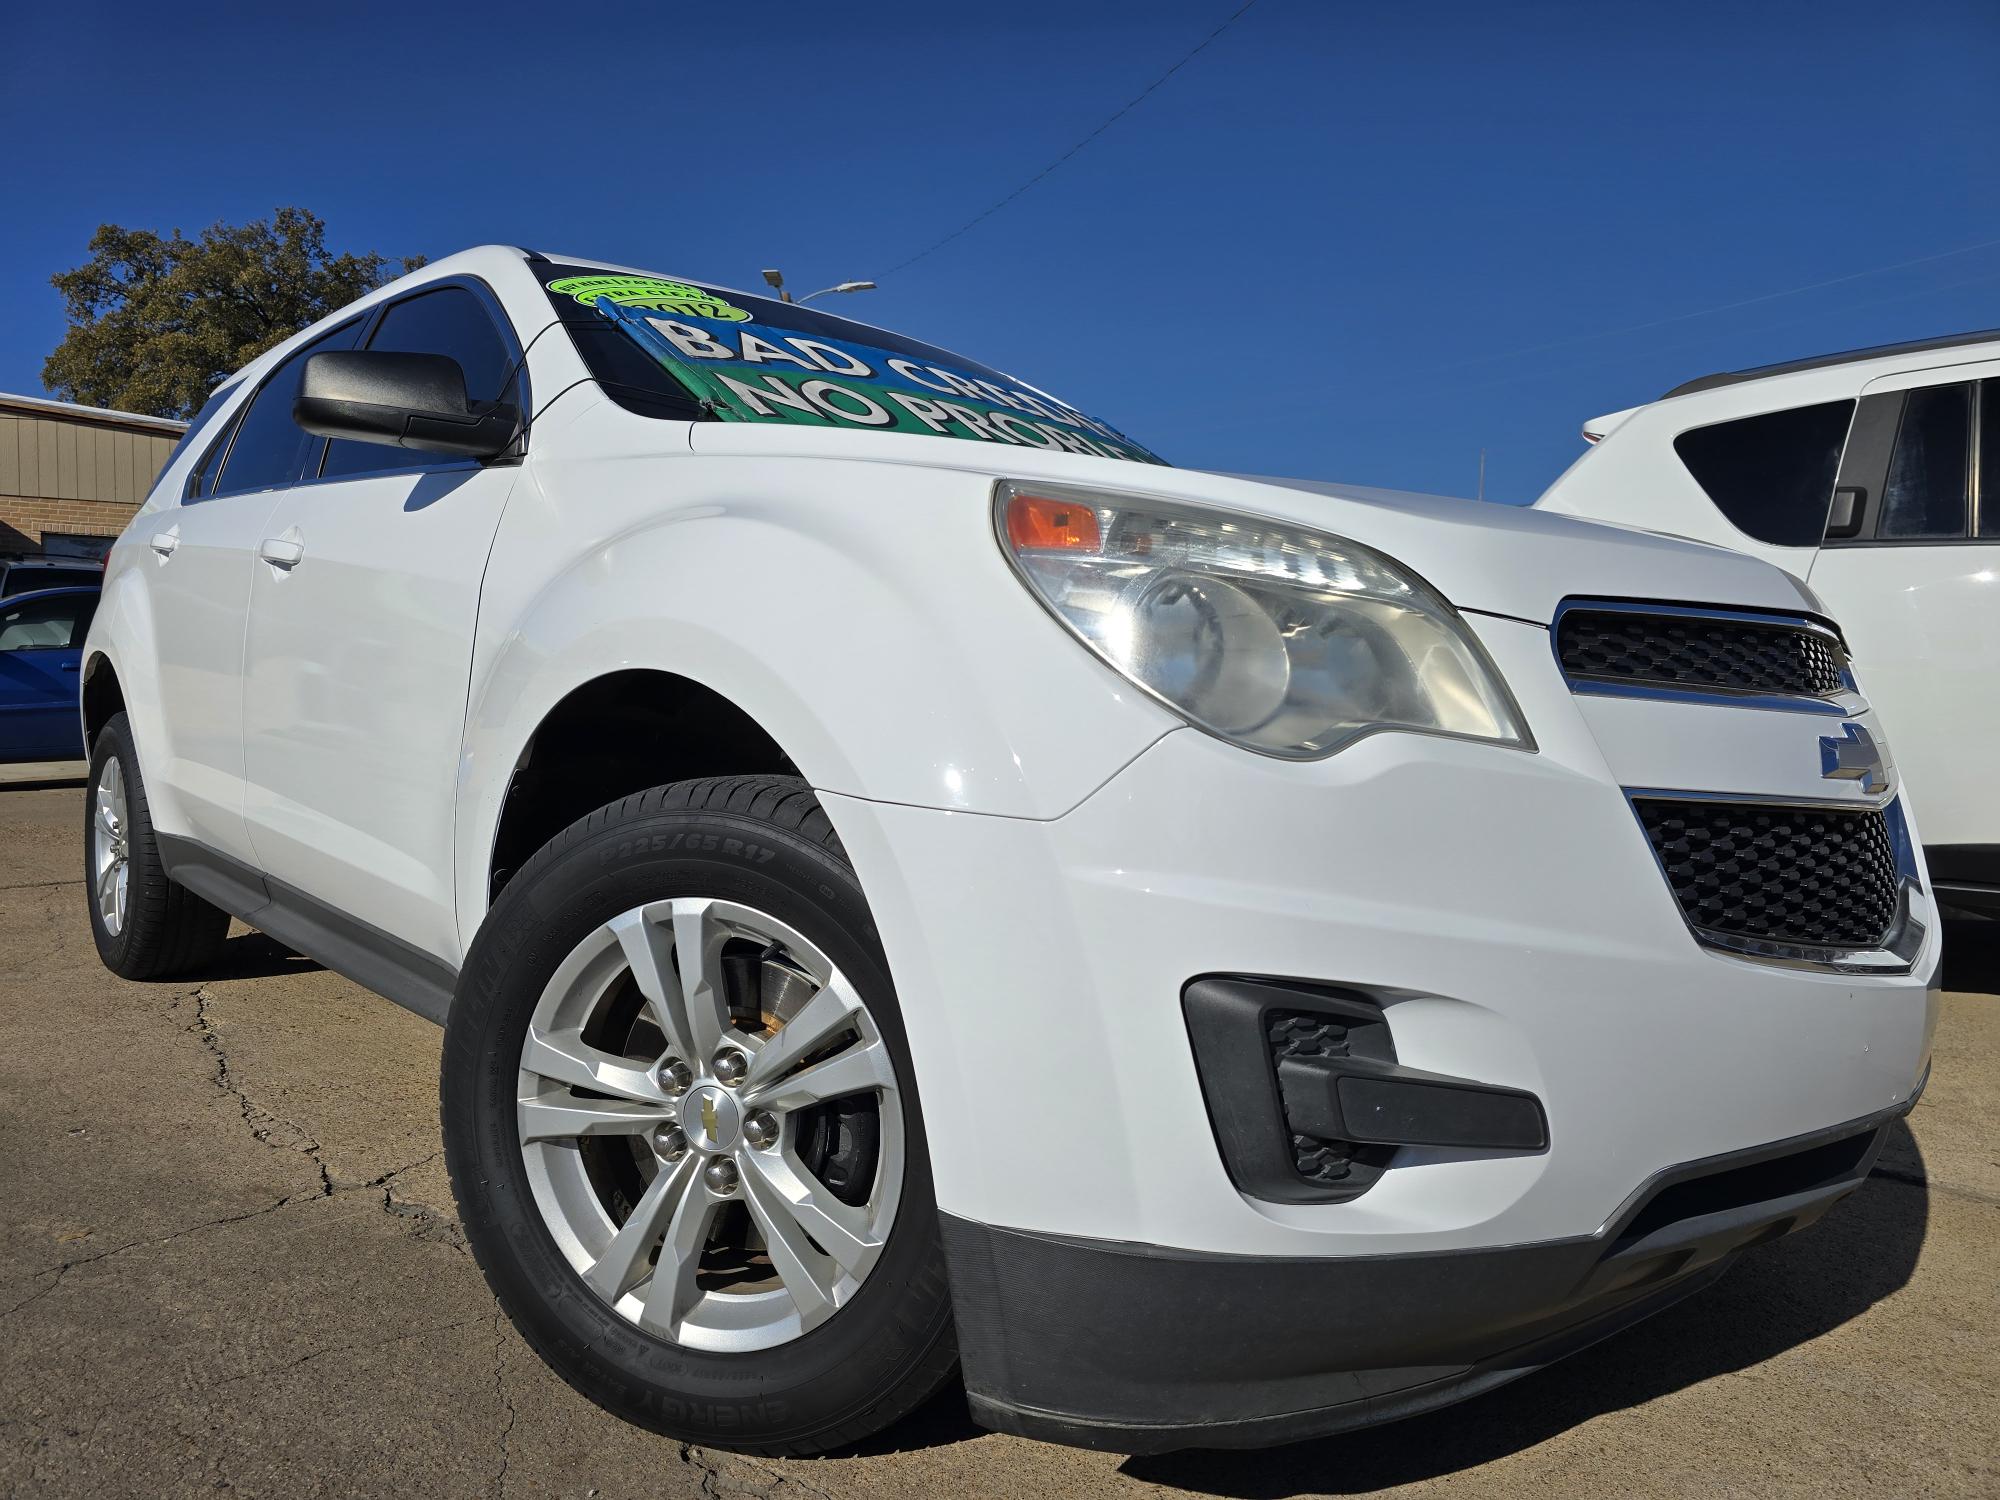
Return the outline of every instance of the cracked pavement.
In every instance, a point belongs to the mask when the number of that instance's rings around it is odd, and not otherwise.
[[[462,1244],[438,1147],[435,1027],[240,928],[214,972],[162,985],[128,985],[100,969],[92,949],[79,878],[79,788],[0,789],[0,1495],[769,1496],[776,1500],[894,1495],[1134,1495],[1172,1491],[1243,1497],[1374,1493],[1541,1494],[1992,1495],[2000,1489],[2000,999],[2000,925],[1956,931],[1947,998],[1932,1089],[1868,1186],[1816,1228],[1751,1255],[1714,1290],[1567,1362],[1472,1403],[1387,1428],[1266,1453],[1120,1458],[988,1435],[971,1426],[954,1390],[857,1453],[809,1462],[751,1459],[680,1444],[629,1428],[591,1406],[547,1371],[499,1313]]]

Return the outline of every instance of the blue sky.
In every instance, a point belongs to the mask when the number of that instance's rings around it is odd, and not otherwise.
[[[336,248],[436,255],[491,239],[611,259],[741,287],[775,264],[802,290],[857,276],[883,286],[835,305],[1035,380],[1185,464],[1471,494],[1485,447],[1490,498],[1529,501],[1577,453],[1582,419],[1651,398],[1690,375],[1857,345],[2000,324],[2000,146],[1990,103],[2000,67],[2000,5],[1967,4],[1380,5],[1263,0],[1191,63],[1054,173],[966,234],[894,274],[890,270],[1013,190],[1135,96],[1235,10],[1240,0],[1017,0],[992,8],[909,2],[599,9],[496,2],[471,7],[33,6],[14,18],[0,68],[6,219],[0,223],[0,389],[33,393],[63,320],[47,276],[80,260],[98,222],[194,231],[296,202],[324,216]]]

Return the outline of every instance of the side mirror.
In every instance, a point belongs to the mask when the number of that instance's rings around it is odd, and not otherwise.
[[[468,402],[462,370],[457,361],[445,355],[380,351],[338,351],[313,354],[305,362],[300,391],[293,404],[293,419],[307,433],[481,459],[497,457],[511,446],[521,427],[519,408],[502,402]]]

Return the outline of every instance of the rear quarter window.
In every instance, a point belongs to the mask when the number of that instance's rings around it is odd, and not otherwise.
[[[1841,455],[1855,406],[1851,400],[1788,409],[1691,429],[1674,440],[1676,454],[1698,484],[1736,528],[1752,538],[1772,545],[1813,547],[1822,541]]]

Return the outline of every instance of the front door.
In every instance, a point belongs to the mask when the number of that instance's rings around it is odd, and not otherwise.
[[[308,459],[306,481],[288,493],[266,526],[253,570],[244,682],[246,816],[259,867],[270,877],[451,965],[460,959],[454,897],[454,807],[480,587],[490,546],[519,467],[508,462],[486,466],[383,445],[334,440]],[[496,400],[514,378],[519,355],[489,304],[467,287],[446,286],[388,305],[367,348],[447,354],[460,361],[473,399]]]
[[[1865,388],[1840,483],[1855,495],[1847,526],[1837,508],[1833,531],[1812,565],[1809,580],[1847,636],[1863,690],[1879,710],[1927,846],[1937,848],[2000,844],[2000,790],[1990,772],[1995,746],[2000,746],[2000,462],[2000,365],[1986,363],[1882,378]]]

